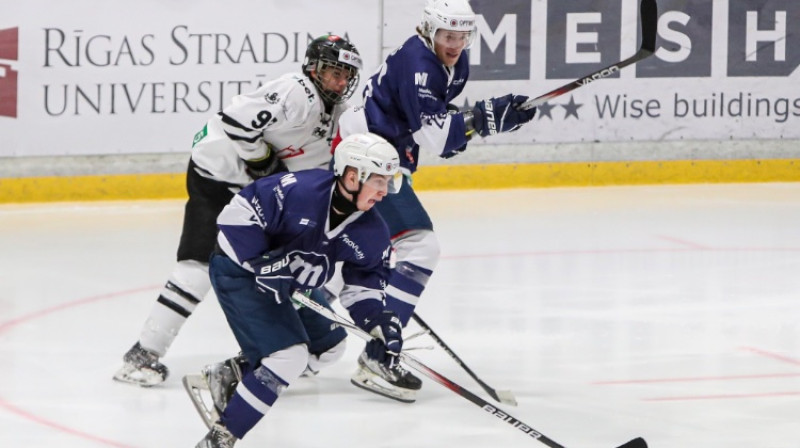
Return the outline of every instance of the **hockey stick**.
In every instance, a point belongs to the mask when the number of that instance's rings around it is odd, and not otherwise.
[[[533,99],[531,99],[519,106],[519,109],[527,110],[545,103],[551,99],[559,96],[603,78],[609,77],[623,68],[636,63],[652,55],[655,51],[658,17],[656,0],[642,0],[640,6],[641,28],[642,41],[640,49],[631,57],[592,73]]]
[[[432,380],[451,390],[484,410],[493,416],[509,424],[513,427],[521,431],[526,435],[538,441],[551,448],[566,448],[563,446],[502,410],[492,405],[473,393],[450,380],[427,366],[408,353],[402,351],[399,356],[400,360]],[[306,307],[350,331],[359,337],[367,341],[374,339],[369,334],[344,317],[321,305],[299,292],[295,292],[292,297],[293,302]],[[639,437],[620,446],[617,448],[648,448],[645,440]]]
[[[467,373],[482,387],[484,391],[496,401],[502,403],[517,406],[517,402],[511,391],[507,390],[497,390],[493,388],[480,379],[460,358],[432,329],[426,322],[422,320],[420,316],[415,313],[411,316],[439,346]]]

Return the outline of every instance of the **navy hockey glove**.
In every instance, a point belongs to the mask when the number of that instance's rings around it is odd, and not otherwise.
[[[367,354],[370,358],[375,359],[382,363],[392,363],[402,350],[402,325],[400,320],[394,312],[387,310],[375,312],[377,308],[383,306],[373,307],[370,300],[354,304],[350,309],[351,315],[358,326],[375,338],[368,343],[366,348]]]
[[[248,261],[254,271],[255,279],[255,288],[260,292],[274,297],[277,303],[281,303],[284,300],[288,300],[292,290],[293,278],[289,264],[289,255],[284,253],[280,248],[272,251],[265,253],[260,256]]]
[[[484,137],[502,132],[508,132],[516,130],[523,124],[533,119],[536,112],[536,108],[525,110],[518,109],[519,106],[529,99],[527,96],[509,94],[504,96],[478,101],[475,105],[472,111],[473,117],[473,121],[472,125],[477,133]]]
[[[381,341],[385,347],[386,353],[395,356],[399,355],[402,348],[402,326],[400,320],[394,312],[385,310],[371,319],[365,319],[364,325],[364,329],[370,333],[375,339]]]

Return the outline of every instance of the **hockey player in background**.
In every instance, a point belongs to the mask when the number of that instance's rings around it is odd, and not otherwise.
[[[469,73],[468,55],[463,51],[469,47],[475,37],[475,15],[467,0],[427,0],[417,32],[386,58],[385,62],[369,80],[364,91],[364,105],[346,110],[339,122],[340,137],[368,131],[383,136],[398,150],[406,183],[400,194],[388,197],[376,207],[388,224],[397,256],[397,265],[392,271],[387,289],[387,307],[398,315],[405,326],[408,322],[428,281],[438,262],[440,249],[430,218],[412,188],[410,175],[416,170],[421,148],[446,159],[464,151],[471,136],[476,133],[483,137],[515,130],[535,117],[535,109],[521,110],[516,108],[527,100],[526,96],[510,94],[477,102],[471,110],[461,111],[450,104],[464,89]],[[413,402],[422,382],[409,372],[397,372],[387,377],[371,367],[368,351],[364,351],[358,358],[359,368],[350,381],[357,386],[400,401]]]
[[[138,340],[123,357],[123,365],[114,376],[115,380],[149,387],[164,382],[169,371],[161,361],[184,323],[211,289],[208,273],[208,260],[215,243],[217,215],[236,193],[254,180],[279,171],[328,167],[331,157],[330,143],[336,132],[337,120],[357,86],[361,60],[355,46],[345,39],[334,35],[324,35],[308,44],[301,73],[290,73],[265,83],[253,92],[235,96],[230,105],[212,117],[195,137],[187,172],[187,187],[189,198],[186,204],[182,232],[177,252],[177,263],[144,324]]]
[[[210,430],[196,448],[229,448],[246,435],[271,408],[282,393],[306,368],[314,338],[309,335],[317,332],[317,339],[339,340],[342,329],[323,317],[310,327],[303,313],[317,314],[306,308],[296,308],[291,299],[293,292],[319,288],[332,277],[335,264],[340,262],[344,286],[338,297],[357,325],[375,338],[368,345],[371,354],[386,369],[399,366],[397,358],[402,347],[401,325],[396,315],[384,307],[384,289],[390,270],[391,245],[387,225],[372,207],[402,186],[397,151],[382,138],[372,134],[354,134],[341,141],[334,154],[334,170],[310,170],[274,175],[260,179],[241,190],[222,211],[217,220],[219,230],[217,246],[209,263],[211,283],[244,357],[233,366],[241,379],[237,383],[221,376],[210,378],[211,391],[222,389],[223,393],[214,396],[215,407],[221,411],[218,421],[208,422]],[[199,411],[203,406],[191,395]]]

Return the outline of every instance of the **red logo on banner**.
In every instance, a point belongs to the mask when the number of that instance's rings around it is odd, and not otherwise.
[[[12,67],[8,61],[18,61],[18,28],[0,30],[0,116],[17,118],[17,96],[18,74]]]

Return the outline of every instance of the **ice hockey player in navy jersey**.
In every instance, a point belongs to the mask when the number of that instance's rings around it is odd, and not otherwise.
[[[210,118],[204,127],[195,137],[187,173],[187,187],[189,198],[186,204],[182,232],[177,253],[177,263],[146,319],[137,342],[123,355],[123,365],[114,375],[115,380],[143,386],[151,386],[164,382],[169,371],[161,361],[185,322],[211,289],[207,263],[217,235],[216,218],[222,209],[239,190],[256,179],[278,171],[328,167],[331,157],[331,140],[336,134],[337,120],[358,83],[361,60],[357,50],[347,39],[334,35],[325,35],[313,40],[307,47],[301,73],[289,73],[265,83],[252,92],[236,95],[230,105]]]
[[[344,353],[345,331],[309,309],[294,307],[291,296],[296,291],[307,291],[321,286],[332,277],[335,263],[340,262],[344,286],[338,298],[356,323],[375,338],[367,345],[376,362],[369,367],[378,370],[398,366],[397,357],[402,347],[401,325],[396,315],[384,307],[384,288],[390,272],[391,246],[387,225],[373,207],[402,186],[397,153],[387,141],[373,134],[354,134],[341,141],[334,153],[334,170],[308,170],[265,177],[242,189],[221,212],[217,220],[219,231],[216,249],[210,260],[210,279],[222,308],[244,356],[233,365],[237,378],[216,377],[209,381],[211,388],[223,391],[213,397],[218,420],[205,422],[211,428],[196,448],[232,447],[269,411],[281,394],[306,368],[314,352],[336,353],[318,364],[334,362]],[[200,403],[196,394],[192,398],[205,421],[207,405]]]
[[[427,0],[417,32],[386,58],[379,70],[370,78],[364,90],[363,105],[346,110],[340,119],[339,137],[367,131],[381,135],[397,148],[407,183],[401,192],[380,203],[377,208],[388,224],[397,256],[397,264],[391,275],[387,289],[387,306],[397,313],[404,325],[408,322],[438,262],[440,249],[430,218],[411,186],[410,177],[418,166],[420,149],[444,158],[452,157],[465,150],[469,140],[475,134],[487,137],[498,133],[513,131],[533,119],[536,109],[521,110],[517,107],[527,100],[527,96],[511,94],[479,101],[470,110],[462,111],[450,104],[463,90],[469,75],[468,55],[463,51],[469,47],[475,37],[475,15],[467,0]],[[376,388],[379,382],[365,366],[368,357],[365,351],[359,358],[359,369],[350,380],[357,386],[392,398],[412,401],[422,382],[410,372],[398,382],[383,378],[390,385]]]

